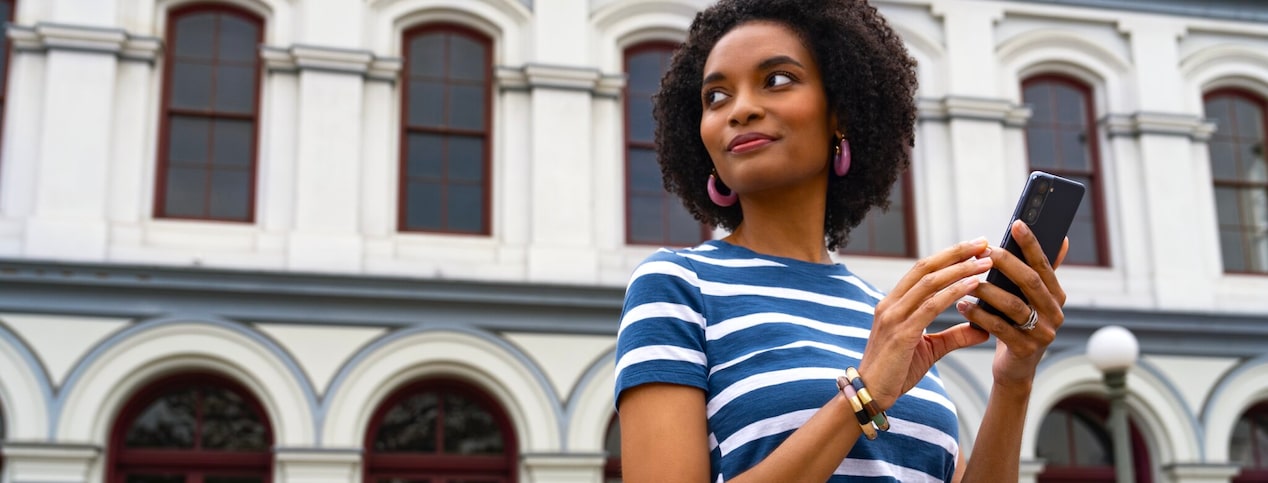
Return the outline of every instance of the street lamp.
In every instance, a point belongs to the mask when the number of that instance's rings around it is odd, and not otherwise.
[[[1134,481],[1126,407],[1126,374],[1139,356],[1139,347],[1136,338],[1129,330],[1119,326],[1106,326],[1093,333],[1087,343],[1087,355],[1092,362],[1104,375],[1104,379],[1108,389],[1110,408],[1109,422],[1113,440],[1113,450],[1116,479],[1118,483],[1133,483]]]

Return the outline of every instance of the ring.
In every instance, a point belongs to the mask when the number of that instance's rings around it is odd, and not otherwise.
[[[1025,323],[1016,327],[1023,331],[1030,331],[1036,327],[1038,321],[1038,317],[1037,312],[1033,307],[1030,307],[1031,311]]]

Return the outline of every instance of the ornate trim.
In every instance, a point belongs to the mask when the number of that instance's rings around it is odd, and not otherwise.
[[[1139,111],[1131,114],[1108,114],[1098,122],[1106,127],[1110,138],[1124,136],[1137,137],[1143,135],[1181,136],[1187,137],[1196,142],[1206,142],[1216,130],[1216,123],[1194,115],[1150,112]]]
[[[625,84],[624,74],[605,74],[594,68],[529,63],[519,67],[509,66],[497,66],[495,76],[502,91],[527,91],[535,89],[548,89],[586,92],[596,97],[618,99]]]
[[[308,70],[361,76],[368,80],[395,83],[402,65],[402,59],[393,57],[378,57],[371,51],[299,44],[295,44],[287,48],[265,46],[261,46],[261,56],[269,73],[297,73],[304,70]]]
[[[59,50],[113,55],[123,60],[144,62],[153,65],[162,50],[162,42],[159,38],[133,35],[122,29],[40,22],[32,26],[10,25],[8,29],[8,35],[16,52],[42,53],[52,50]]]
[[[954,120],[969,120],[989,122],[998,122],[1009,128],[1023,128],[1031,115],[1030,107],[1014,104],[1009,100],[958,96],[947,96],[939,99],[925,98],[917,99],[918,113],[918,119],[922,121],[933,121],[948,122]]]

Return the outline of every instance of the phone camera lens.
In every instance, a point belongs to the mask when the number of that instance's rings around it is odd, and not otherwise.
[[[1043,201],[1043,197],[1039,195],[1031,196],[1030,203],[1030,208],[1037,208],[1042,205]]]
[[[1048,188],[1048,182],[1045,180],[1037,182],[1037,187],[1038,191],[1042,192],[1047,190]]]
[[[1028,208],[1024,214],[1024,221],[1028,223],[1028,224],[1032,222],[1036,219],[1038,212],[1037,208]]]

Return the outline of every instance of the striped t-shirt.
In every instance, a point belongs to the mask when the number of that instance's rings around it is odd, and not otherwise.
[[[618,407],[622,391],[647,383],[672,383],[705,390],[712,481],[729,480],[760,462],[837,393],[835,379],[848,366],[858,366],[870,332],[874,308],[883,294],[851,273],[844,265],[819,264],[761,254],[715,239],[690,250],[661,250],[649,257],[631,274],[618,336],[615,391]],[[953,476],[958,449],[956,412],[935,369],[887,411],[892,428],[871,442],[861,437],[829,481],[948,481]]]

